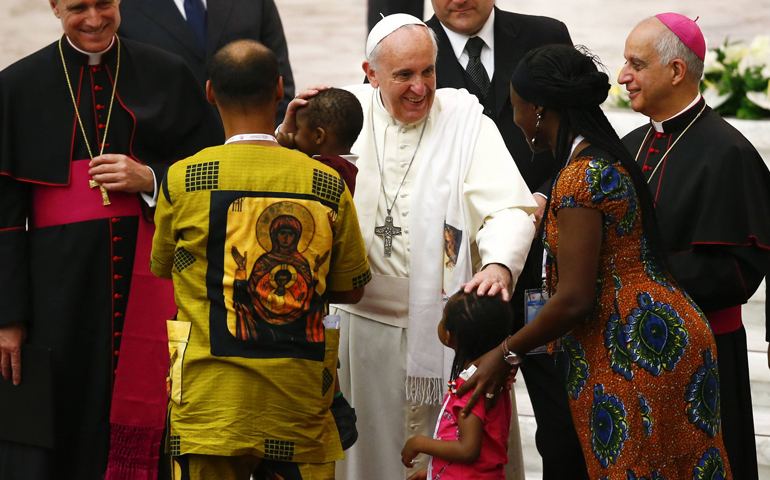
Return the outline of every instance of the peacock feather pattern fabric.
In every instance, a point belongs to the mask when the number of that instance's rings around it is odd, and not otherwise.
[[[552,295],[558,295],[558,271],[559,233],[557,214],[562,208],[591,208],[601,212],[603,232],[596,291],[596,304],[593,313],[564,337],[563,344],[568,357],[567,385],[574,422],[582,443],[590,477],[599,480],[652,480],[732,478],[721,435],[719,411],[719,379],[714,339],[705,317],[687,295],[679,288],[655,257],[643,232],[642,212],[633,182],[625,169],[602,149],[589,147],[557,175],[546,221],[545,232],[547,282]]]

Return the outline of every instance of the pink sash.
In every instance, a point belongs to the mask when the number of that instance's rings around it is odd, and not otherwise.
[[[712,312],[706,312],[705,315],[707,318],[714,334],[723,334],[733,332],[739,329],[742,325],[742,310],[740,305]]]
[[[34,185],[31,228],[35,228],[126,216],[139,216],[139,222],[131,285],[125,316],[119,360],[114,383],[111,410],[111,441],[108,468],[105,476],[106,480],[156,480],[158,459],[168,400],[165,383],[169,363],[166,320],[172,318],[176,311],[172,281],[155,277],[149,270],[154,225],[144,219],[137,194],[109,192],[111,205],[104,206],[99,188],[89,189],[88,159],[72,162],[71,180],[68,186]]]

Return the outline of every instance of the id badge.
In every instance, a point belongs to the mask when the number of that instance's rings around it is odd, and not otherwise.
[[[525,326],[535,319],[549,298],[549,294],[545,288],[539,289],[531,289],[525,290]],[[555,341],[532,350],[527,354],[539,354],[553,352],[562,350],[561,337]]]

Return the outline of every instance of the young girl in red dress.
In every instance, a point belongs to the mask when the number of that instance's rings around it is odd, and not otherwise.
[[[486,412],[484,402],[479,402],[466,418],[459,415],[471,395],[457,397],[454,391],[473,375],[476,369],[472,362],[491,349],[500,345],[512,330],[513,314],[510,305],[499,296],[489,297],[461,291],[451,297],[445,306],[443,317],[438,326],[438,336],[442,343],[455,351],[449,388],[443,403],[433,438],[420,435],[408,440],[402,452],[402,461],[408,468],[413,466],[412,461],[418,454],[424,453],[432,456],[428,467],[412,475],[408,480],[471,480],[505,480],[504,467],[508,460],[507,453],[508,436],[512,410],[510,397],[507,393],[500,395],[495,407]]]

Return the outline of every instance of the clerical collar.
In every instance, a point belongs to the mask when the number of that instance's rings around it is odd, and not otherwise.
[[[400,126],[403,125],[417,125],[423,121],[421,120],[412,124],[406,124],[398,120],[394,117],[388,112],[386,107],[385,107],[381,97],[380,89],[377,87],[375,96],[377,101],[377,105],[380,109],[380,113],[390,118],[394,125]],[[430,118],[429,114],[426,118]],[[434,103],[435,101],[435,94],[434,96]]]
[[[453,31],[448,28],[442,23],[441,25],[445,32],[449,40],[456,57],[459,62],[461,58],[468,40],[471,36]],[[481,38],[491,51],[494,51],[494,29],[495,9],[493,8],[487,20],[482,28],[473,36]],[[488,72],[490,79],[492,76],[492,72]]]
[[[336,155],[355,165],[359,157],[359,155],[355,154],[350,154],[346,155]],[[324,155],[314,155],[313,158],[316,159],[323,156]]]
[[[102,64],[103,56],[112,49],[115,42],[115,38],[114,35],[109,46],[105,50],[98,52],[94,53],[85,51],[79,48],[73,44],[69,38],[65,36],[67,40],[68,45],[77,52],[81,54],[82,62],[77,63],[84,63],[87,58],[87,65],[98,65]]]
[[[698,115],[702,108],[701,102],[705,102],[705,101],[699,92],[695,99],[684,109],[675,115],[661,122],[657,122],[651,119],[652,126],[657,133],[670,133],[682,130]]]

